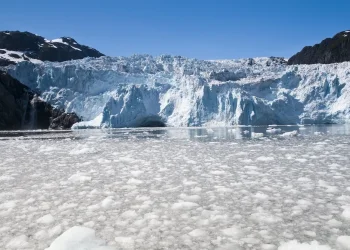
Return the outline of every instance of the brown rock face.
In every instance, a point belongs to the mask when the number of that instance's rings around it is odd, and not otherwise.
[[[62,110],[56,109],[41,99],[27,87],[15,79],[5,72],[0,71],[0,130],[38,129],[69,129],[72,125],[80,120],[78,116],[74,113],[66,113]]]
[[[299,52],[293,56],[288,60],[288,65],[303,64],[323,64],[338,63],[346,61],[350,61],[350,31],[345,31],[337,34],[332,38],[328,38],[324,40],[319,44],[312,46],[306,46]]]

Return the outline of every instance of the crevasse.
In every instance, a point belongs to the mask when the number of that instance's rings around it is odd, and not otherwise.
[[[227,126],[234,125],[303,124],[346,123],[350,121],[350,62],[325,65],[301,65],[287,66],[285,60],[280,58],[262,58],[231,60],[199,60],[167,55],[156,57],[145,55],[137,55],[129,57],[115,57],[88,58],[60,63],[47,62],[38,64],[23,62],[9,68],[8,72],[24,84],[40,93],[43,99],[53,105],[78,114],[85,121],[75,124],[74,128],[105,127],[117,127],[160,126]]]

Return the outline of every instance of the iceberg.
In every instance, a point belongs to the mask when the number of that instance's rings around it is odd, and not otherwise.
[[[332,64],[296,65],[288,65],[285,59],[272,57],[229,60],[200,60],[166,55],[155,57],[147,55],[136,55],[129,57],[113,57],[88,58],[63,62],[45,62],[36,64],[29,62],[22,62],[8,68],[9,74],[40,94],[42,99],[54,106],[79,115],[83,121],[74,125],[74,128],[109,128],[155,126],[174,126],[178,127],[197,126],[267,125],[348,123],[350,119],[350,62]]]

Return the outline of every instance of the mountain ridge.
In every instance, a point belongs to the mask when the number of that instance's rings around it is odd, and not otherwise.
[[[30,61],[34,63],[45,61],[61,62],[69,60],[75,60],[87,57],[100,57],[105,55],[95,49],[88,46],[79,44],[72,37],[62,37],[57,39],[49,40],[42,37],[26,31],[25,32],[17,31],[0,31],[0,66],[6,66],[17,63],[21,61]]]
[[[319,43],[312,46],[306,46],[299,52],[289,58],[288,63],[289,65],[304,64],[318,64],[316,63],[324,64],[339,63],[347,61],[350,61],[350,30],[346,30],[338,33],[331,38],[327,38],[323,40]]]

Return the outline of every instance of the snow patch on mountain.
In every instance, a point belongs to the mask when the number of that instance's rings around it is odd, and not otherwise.
[[[27,56],[22,52],[8,50],[6,49],[1,49],[0,47],[0,59],[12,61],[12,62],[17,63],[25,61],[29,61],[33,63],[42,63],[42,61],[40,60],[31,58]]]
[[[251,125],[330,123],[344,123],[350,121],[350,62],[325,65],[309,65],[287,66],[285,58],[256,58],[233,60],[199,60],[167,55],[156,57],[145,55],[137,55],[130,57],[112,57],[89,58],[59,63],[49,62],[38,64],[24,62],[9,68],[10,74],[31,88],[39,91],[44,100],[69,112],[75,112],[86,121],[78,124],[74,127],[119,127],[140,126],[164,123],[168,126]]]

